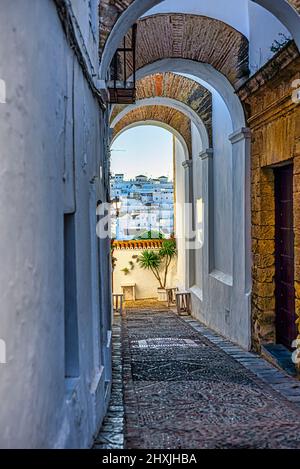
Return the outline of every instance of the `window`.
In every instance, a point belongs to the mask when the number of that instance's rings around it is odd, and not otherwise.
[[[64,311],[65,315],[64,319],[65,333],[65,378],[74,378],[79,376],[79,351],[78,328],[77,305],[77,294],[76,261],[76,247],[75,224],[75,214],[66,214],[64,217],[64,296]]]

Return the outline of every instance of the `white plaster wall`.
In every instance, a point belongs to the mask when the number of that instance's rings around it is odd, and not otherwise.
[[[217,93],[213,93],[213,147],[214,151],[213,164],[214,224],[214,269],[215,269],[225,274],[232,275],[232,211],[232,147],[228,137],[232,131],[232,126],[229,112],[223,100]]]
[[[185,171],[182,165],[186,158],[186,155],[180,142],[176,138],[175,143],[175,194],[176,198],[175,219],[175,228],[177,243],[178,254],[177,259],[177,272],[176,276],[177,280],[177,285],[181,290],[185,289],[186,279],[186,263],[185,240],[184,217],[185,188]]]
[[[206,82],[192,75],[183,74],[185,76],[195,80],[208,89],[212,94],[212,103],[213,113],[212,117],[213,139],[213,210],[214,244],[213,248],[214,252],[214,269],[215,269],[227,275],[232,275],[232,204],[232,145],[228,138],[233,130],[232,120],[228,108],[220,94],[211,86]],[[201,185],[199,181],[203,183],[202,178],[194,176],[194,190]],[[199,134],[193,126],[193,138],[194,146]],[[203,165],[201,163],[197,163],[196,168]],[[194,196],[196,204],[197,197],[195,192]],[[193,149],[193,155],[198,152]],[[201,149],[206,150],[206,148]]]
[[[143,250],[133,249],[135,250],[127,249],[114,250],[114,257],[117,259],[113,275],[113,292],[120,294],[122,293],[122,285],[131,284],[136,284],[135,291],[136,289],[136,299],[142,299],[157,298],[157,289],[159,286],[158,282],[151,272],[140,268],[136,261],[132,256],[138,256],[142,254]],[[174,259],[171,263],[167,280],[167,287],[169,288],[177,286],[177,259]],[[127,275],[121,270],[127,267],[130,269],[129,261],[134,262],[134,269]]]
[[[237,253],[240,248],[234,241],[234,235],[244,229],[242,216],[234,219],[233,204],[244,197],[243,192],[243,179],[246,175],[239,175],[240,170],[238,166],[247,158],[244,153],[242,141],[239,154],[235,154],[235,167],[233,163],[233,156],[232,145],[228,138],[233,131],[232,116],[219,93],[210,85],[193,75],[184,75],[194,79],[205,86],[213,93],[213,156],[200,161],[202,177],[198,168],[193,165],[194,173],[194,199],[196,203],[197,191],[201,190],[204,206],[204,242],[201,261],[198,251],[195,254],[195,284],[189,286],[192,297],[192,314],[213,329],[248,349],[250,342],[249,317],[250,308],[249,301],[249,284],[245,285],[245,270],[245,260],[243,256],[237,257]],[[201,272],[196,272],[202,268],[202,289],[198,284],[196,276],[201,277]],[[191,277],[194,273],[188,272]],[[233,188],[235,183],[235,193]],[[234,270],[234,261],[236,266]]]
[[[99,118],[99,108],[68,45],[53,2],[36,0],[3,0],[0,19],[0,75],[7,83],[7,104],[0,106],[0,221],[1,225],[0,248],[1,267],[0,272],[0,332],[7,345],[7,364],[1,366],[0,448],[22,448],[87,447],[101,422],[106,407],[104,375],[96,357],[94,323],[96,314],[92,307],[96,292],[91,289],[92,262],[90,216],[90,181],[97,175],[103,152],[103,119]],[[64,369],[64,306],[63,217],[66,206],[72,205],[72,186],[66,201],[63,181],[66,152],[73,152],[75,161],[77,265],[78,315],[80,353],[80,377],[67,388]],[[68,106],[74,88],[74,115],[69,116],[69,128],[74,126],[74,141],[69,141],[72,132],[64,132]],[[104,192],[103,181],[95,180],[96,198]],[[110,302],[103,290],[98,292],[108,313]],[[67,181],[72,178],[69,165]]]

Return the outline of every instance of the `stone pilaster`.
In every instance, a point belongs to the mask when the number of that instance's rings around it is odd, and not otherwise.
[[[195,230],[194,232],[195,224],[194,210],[193,197],[193,160],[191,159],[183,162],[182,165],[185,170],[185,201],[184,214],[185,236],[185,243],[186,261],[185,286],[187,289],[194,285],[195,279],[195,252],[194,248],[195,238]]]

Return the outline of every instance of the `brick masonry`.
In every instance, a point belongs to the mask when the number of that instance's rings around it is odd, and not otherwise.
[[[128,6],[132,4],[134,0],[101,0],[100,5],[100,55],[104,47],[106,41],[109,35],[119,16],[126,10]],[[288,0],[288,1],[300,14],[300,0]],[[135,1],[141,1],[137,0]]]
[[[188,78],[172,73],[158,73],[146,77],[137,81],[137,90],[136,99],[140,100],[148,98],[161,97],[171,98],[176,100],[185,104],[198,114],[206,127],[209,137],[211,145],[212,147],[212,97],[210,92],[205,88],[196,82]],[[127,106],[125,105],[115,105],[111,117],[111,121]]]
[[[291,100],[294,89],[292,85],[293,81],[300,78],[300,56],[295,44],[291,42],[281,51],[239,90],[239,94],[245,106],[248,116],[248,123],[252,131],[251,177],[252,189],[252,241],[253,263],[253,285],[252,306],[254,347],[259,350],[261,344],[275,342],[275,285],[274,281],[275,271],[275,211],[274,178],[272,166],[290,160],[294,162],[294,215],[295,237],[295,293],[300,339],[300,197],[300,106]]]
[[[130,112],[117,123],[114,129],[113,136],[117,135],[125,128],[133,124],[145,121],[154,121],[169,125],[171,127],[177,131],[184,139],[191,155],[191,123],[189,118],[179,111],[170,107],[164,106],[144,106],[146,107],[139,108]]]
[[[210,64],[220,72],[225,75],[236,88],[243,83],[249,74],[248,59],[248,40],[242,34],[226,24],[218,20],[202,16],[183,14],[160,14],[138,20],[137,40],[136,68],[139,69],[148,64],[164,58],[183,58]]]

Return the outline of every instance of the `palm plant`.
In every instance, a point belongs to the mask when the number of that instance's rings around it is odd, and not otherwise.
[[[172,260],[177,254],[176,245],[175,240],[165,240],[162,245],[159,251],[154,251],[146,250],[139,256],[137,260],[142,269],[150,270],[158,281],[160,288],[165,289],[166,287],[167,277],[170,265]]]
[[[145,250],[138,258],[137,260],[141,268],[146,270],[150,270],[158,281],[161,288],[164,288],[162,284],[162,283],[159,270],[161,266],[161,258],[158,253],[158,252],[153,251]]]
[[[164,267],[163,288],[165,288],[166,287],[167,277],[169,269],[171,263],[173,258],[177,255],[176,243],[174,239],[170,239],[163,242],[162,246],[159,252],[159,255],[162,260],[163,265],[164,263]]]

